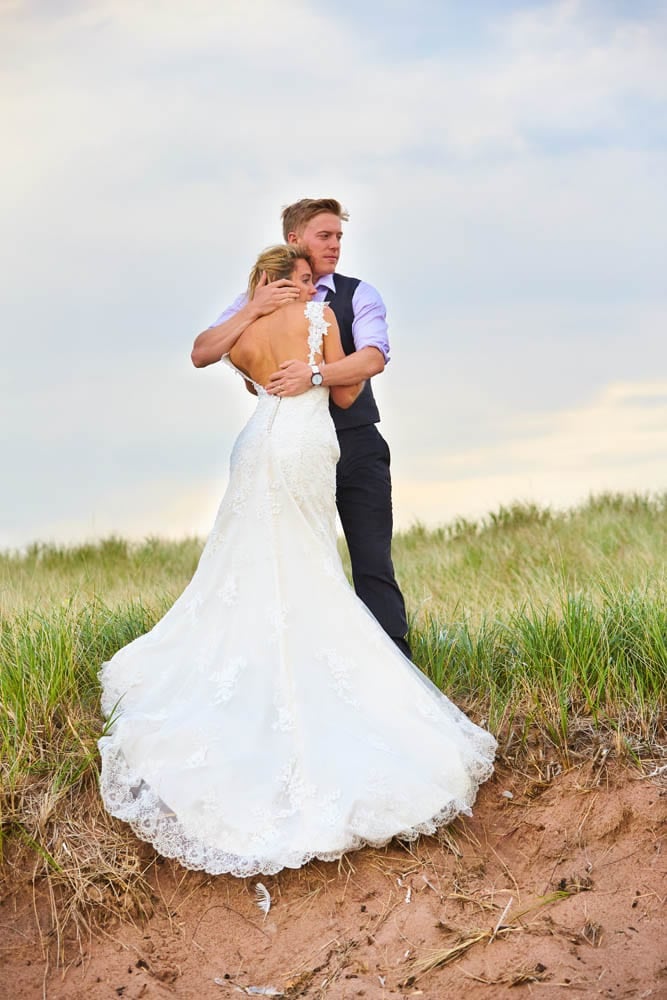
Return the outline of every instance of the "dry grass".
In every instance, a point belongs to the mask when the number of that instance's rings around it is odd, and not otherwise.
[[[52,943],[59,961],[64,959],[66,938],[71,946],[74,940],[81,951],[92,934],[118,919],[140,920],[152,912],[152,891],[147,876],[155,855],[129,835],[126,827],[109,816],[101,803],[94,774],[88,774],[84,780],[56,795],[52,787],[33,787],[20,803],[20,816],[6,816],[7,828],[15,834],[5,860],[4,873],[9,884],[20,885],[29,877],[34,886],[41,884],[47,886],[50,906],[48,923],[39,927],[44,943]]]
[[[485,942],[490,945],[498,938],[507,936],[514,932],[525,929],[524,918],[527,916],[567,897],[568,892],[564,891],[550,894],[510,913],[512,898],[508,902],[493,927],[464,934],[455,933],[453,942],[447,947],[435,950],[422,958],[415,960],[410,964],[408,975],[401,985],[405,987],[411,986],[423,976],[437,968],[441,968],[459,959],[478,943]],[[517,979],[517,983],[527,980]]]

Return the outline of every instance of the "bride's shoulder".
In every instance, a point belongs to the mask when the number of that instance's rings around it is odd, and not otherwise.
[[[291,322],[297,317],[304,315],[304,303],[295,301],[293,302],[287,302],[282,304],[272,312],[266,315],[275,323],[276,322],[279,324],[287,320]]]
[[[291,319],[304,318],[309,320],[321,318],[326,308],[328,310],[324,302],[316,302],[311,300],[307,302],[297,301],[288,303],[282,307],[283,314]]]
[[[317,319],[326,318],[332,311],[327,303],[323,301],[318,301],[310,300],[305,304],[304,315],[310,319]]]

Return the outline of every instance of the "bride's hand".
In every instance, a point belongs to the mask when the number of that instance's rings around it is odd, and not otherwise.
[[[280,279],[268,283],[266,272],[263,272],[258,283],[252,300],[252,304],[258,316],[266,315],[274,311],[281,306],[298,298],[300,293],[299,287],[289,279]]]
[[[312,369],[307,363],[296,360],[281,363],[279,370],[271,375],[266,387],[268,393],[282,397],[299,395],[310,389],[312,385],[311,381]]]

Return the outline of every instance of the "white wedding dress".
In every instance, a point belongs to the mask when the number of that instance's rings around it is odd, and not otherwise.
[[[336,538],[335,469],[339,452],[325,388],[315,388],[296,397],[280,399],[257,387],[257,408],[234,444],[228,487],[196,571],[185,591],[157,626],[119,651],[101,670],[102,708],[110,723],[99,743],[102,761],[101,792],[108,811],[129,823],[136,834],[188,868],[244,876],[300,867],[314,857],[329,861],[365,844],[383,845],[393,837],[412,839],[469,812],[480,783],[490,776],[496,745],[492,736],[471,722],[397,648],[348,585],[338,553]],[[326,331],[320,303],[308,303],[311,358]]]

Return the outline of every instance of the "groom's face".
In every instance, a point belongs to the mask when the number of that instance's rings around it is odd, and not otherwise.
[[[289,241],[298,243],[306,248],[311,258],[316,278],[335,271],[339,259],[343,232],[341,221],[335,214],[327,213],[320,213],[312,218],[306,225],[300,234],[289,234]]]

